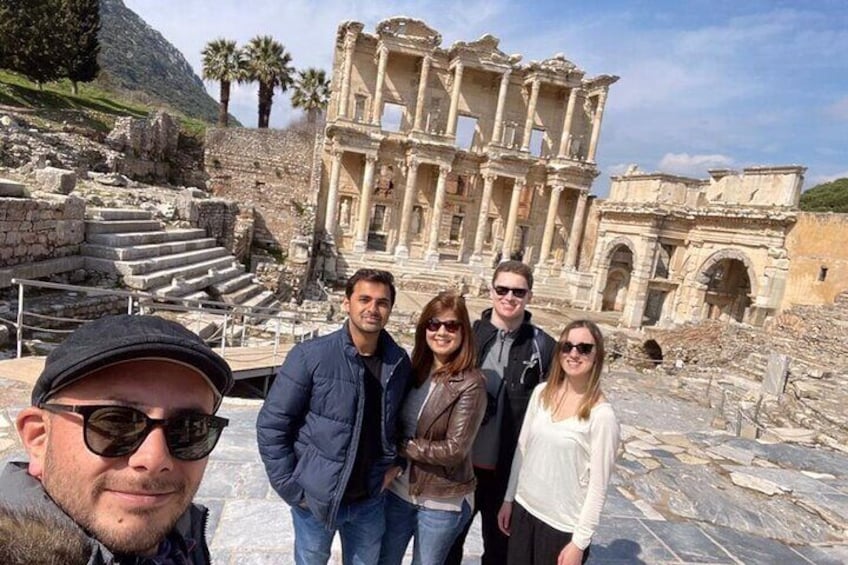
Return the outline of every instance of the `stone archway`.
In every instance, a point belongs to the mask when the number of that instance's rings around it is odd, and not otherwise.
[[[722,250],[712,255],[704,264],[699,272],[698,282],[704,286],[704,317],[708,319],[733,320],[740,322],[744,321],[754,295],[754,285],[756,278],[751,262],[745,254],[734,250]]]
[[[607,274],[602,293],[602,301],[601,310],[623,312],[632,274],[634,262],[634,255],[630,247],[621,241],[610,248],[610,251],[607,256]]]

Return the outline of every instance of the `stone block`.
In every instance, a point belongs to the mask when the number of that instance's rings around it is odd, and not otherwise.
[[[36,171],[36,180],[43,190],[66,195],[71,193],[75,189],[77,180],[76,173],[71,170],[63,169],[52,167],[47,167]]]
[[[779,396],[783,394],[785,388],[788,375],[789,359],[787,355],[775,353],[771,353],[769,356],[766,372],[763,379],[763,392],[775,396]]]
[[[0,178],[0,197],[9,197],[20,198],[26,196],[26,188],[23,184],[7,179]]]

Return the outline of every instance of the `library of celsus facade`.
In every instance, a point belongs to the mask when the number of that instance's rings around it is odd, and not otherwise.
[[[794,304],[828,304],[848,289],[848,249],[842,243],[848,218],[800,212],[798,206],[805,168],[797,165],[748,167],[742,173],[717,169],[705,180],[632,170],[613,179],[608,200],[599,200],[589,193],[599,172],[596,162],[605,104],[616,75],[590,76],[562,55],[532,63],[500,51],[498,39],[489,35],[444,47],[439,33],[418,20],[398,16],[382,21],[372,35],[358,21],[340,24],[336,37],[331,97],[320,155],[320,189],[309,194],[316,207],[314,277],[342,281],[361,265],[391,269],[401,281],[432,288],[465,279],[475,285],[488,283],[492,268],[501,260],[517,257],[533,267],[536,277],[534,295],[541,301],[597,311],[619,312],[621,326],[671,325],[712,318],[759,324]]]
[[[560,54],[540,62],[521,63],[521,56],[504,54],[493,36],[442,47],[440,34],[419,20],[399,17],[381,21],[374,34],[366,33],[359,22],[345,22],[339,28],[336,41],[331,103],[328,108],[318,220],[336,260],[329,270],[342,277],[347,265],[379,261],[410,269],[419,267],[433,270],[448,264],[481,273],[502,258],[519,257],[547,276],[557,278],[576,272],[592,182],[598,173],[595,162],[605,102],[610,87],[619,77],[604,75],[590,77]]]

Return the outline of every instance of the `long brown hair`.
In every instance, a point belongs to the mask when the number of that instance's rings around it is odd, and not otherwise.
[[[476,366],[476,347],[468,313],[464,298],[454,291],[443,291],[427,303],[422,312],[417,323],[415,335],[415,342],[412,355],[412,367],[415,378],[416,386],[420,386],[428,377],[434,362],[434,355],[426,341],[426,325],[429,320],[447,312],[455,315],[461,326],[461,334],[462,342],[459,348],[453,354],[450,360],[433,375],[434,379],[442,378],[461,373]]]
[[[576,320],[569,323],[561,333],[555,348],[553,361],[547,377],[547,384],[541,395],[542,405],[549,410],[554,408],[554,397],[557,390],[565,381],[567,377],[562,366],[561,356],[564,343],[570,331],[576,328],[584,328],[589,331],[595,341],[595,355],[588,386],[588,390],[577,411],[578,418],[584,420],[588,419],[592,408],[597,404],[601,395],[600,379],[605,357],[604,338],[599,328],[594,322],[587,320]]]

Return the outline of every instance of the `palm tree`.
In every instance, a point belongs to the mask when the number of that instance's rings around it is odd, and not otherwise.
[[[230,86],[233,81],[243,82],[246,61],[244,54],[237,46],[235,41],[221,38],[208,42],[202,51],[203,79],[220,81],[220,95],[218,125],[226,128],[228,124],[228,108],[230,96]]]
[[[298,72],[298,77],[294,84],[294,91],[292,95],[292,106],[304,110],[307,114],[307,120],[309,124],[314,124],[318,115],[324,111],[328,105],[330,94],[330,82],[327,78],[324,70],[310,68]]]
[[[292,76],[295,70],[291,65],[291,57],[282,44],[276,41],[270,36],[257,36],[250,40],[245,48],[245,55],[247,59],[246,74],[248,80],[259,82],[258,128],[266,128],[268,127],[275,86],[284,91],[293,83]]]

